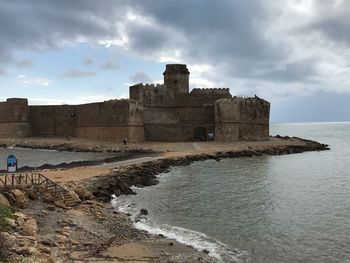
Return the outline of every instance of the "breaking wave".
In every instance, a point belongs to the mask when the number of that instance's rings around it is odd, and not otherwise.
[[[131,204],[130,200],[123,199],[117,199],[113,198],[112,203],[116,209],[121,212],[130,214],[130,218],[134,223],[135,228],[142,230],[154,235],[162,235],[167,238],[174,240],[180,243],[194,248],[199,251],[207,252],[211,257],[216,259],[219,262],[239,262],[239,258],[244,252],[237,250],[230,250],[225,244],[202,233],[180,227],[168,225],[169,224],[157,224],[146,218],[141,216],[135,204]]]

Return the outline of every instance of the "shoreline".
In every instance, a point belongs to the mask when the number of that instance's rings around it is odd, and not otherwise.
[[[112,195],[117,195],[115,196],[134,194],[131,186],[144,187],[157,184],[158,182],[156,176],[162,173],[167,172],[174,166],[187,166],[196,161],[215,160],[219,162],[222,159],[229,158],[249,157],[267,155],[279,155],[296,154],[311,151],[322,151],[329,150],[328,145],[319,143],[315,141],[296,138],[305,143],[302,145],[291,145],[275,146],[262,149],[257,149],[249,148],[237,151],[218,152],[209,154],[193,154],[181,156],[169,157],[161,158],[157,160],[144,162],[137,164],[133,164],[115,169],[110,174],[93,177],[86,180],[83,185],[92,192],[97,199],[104,201],[110,201]],[[289,137],[282,137],[289,141]]]
[[[223,158],[251,157],[265,155],[280,155],[298,153],[309,151],[321,151],[329,149],[327,145],[308,140],[286,137],[275,137],[271,145],[264,143],[255,143],[258,147],[252,147],[249,143],[241,149],[234,149],[227,151],[225,147],[221,148],[216,148],[206,153],[200,150],[196,153],[188,152],[163,151],[162,155],[150,161],[131,160],[127,164],[118,166],[116,162],[98,172],[92,167],[84,167],[69,169],[63,169],[59,171],[47,170],[42,173],[61,182],[76,193],[83,202],[76,207],[69,208],[53,203],[54,208],[43,200],[31,201],[28,207],[20,211],[35,219],[38,225],[37,238],[38,245],[43,246],[42,250],[38,249],[42,255],[48,248],[55,252],[49,256],[55,261],[39,261],[43,262],[95,262],[95,260],[103,258],[109,262],[123,262],[123,260],[140,260],[156,262],[217,262],[208,255],[208,251],[198,251],[162,236],[152,235],[136,229],[127,214],[114,212],[110,202],[112,194],[117,196],[135,194],[131,187],[145,187],[159,183],[156,176],[168,171],[174,166],[184,166],[189,165],[195,161],[202,161],[210,159],[218,161]],[[47,238],[56,235],[63,242],[48,245]],[[74,173],[80,173],[85,170],[90,172],[83,176],[75,177]],[[13,231],[21,230],[16,226]],[[37,253],[29,256],[38,257]]]

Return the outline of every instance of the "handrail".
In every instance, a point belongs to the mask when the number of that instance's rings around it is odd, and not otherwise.
[[[62,198],[62,200],[65,200],[64,193],[68,193],[77,201],[79,201],[69,190],[39,173],[9,173],[2,175],[0,173],[0,190],[2,189],[18,187],[24,187],[34,185],[43,186],[47,189],[53,188],[51,191],[55,194],[59,194]]]

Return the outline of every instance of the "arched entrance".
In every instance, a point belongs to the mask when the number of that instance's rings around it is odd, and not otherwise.
[[[194,134],[193,136],[195,140],[202,141],[206,141],[207,139],[207,132],[206,128],[202,127],[198,127],[194,129]]]

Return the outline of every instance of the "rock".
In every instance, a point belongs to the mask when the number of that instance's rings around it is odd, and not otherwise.
[[[46,191],[45,191],[42,196],[42,197],[45,202],[52,203],[55,201],[51,193]]]
[[[11,195],[13,196],[15,201],[15,205],[20,208],[24,208],[28,206],[29,201],[27,197],[23,192],[18,189],[13,189],[11,190],[10,191]]]
[[[57,208],[53,205],[50,205],[45,208],[50,211],[53,211]]]
[[[64,202],[59,200],[60,201],[56,201],[54,202],[55,206],[63,209],[67,209],[67,208]]]
[[[84,200],[88,200],[93,198],[93,196],[91,192],[87,190],[83,187],[76,184],[71,184],[70,186],[77,195],[80,198],[78,199]]]
[[[142,208],[140,211],[140,214],[143,215],[147,215],[148,214],[148,210]]]
[[[6,218],[5,219],[5,220],[8,226],[12,227],[10,228],[15,228],[17,225],[15,220],[14,219]]]
[[[16,217],[16,221],[18,225],[23,225],[25,221],[26,215],[22,214],[24,213],[17,212],[15,213],[14,214],[15,219]]]
[[[8,207],[10,207],[10,204],[8,200],[5,196],[6,195],[4,195],[0,193],[0,205]]]
[[[54,247],[57,246],[57,243],[54,241],[50,239],[44,239],[46,240],[42,240],[41,243],[46,246]]]
[[[37,236],[38,228],[36,221],[32,218],[30,217],[26,217],[24,225],[20,226],[21,227],[21,231],[22,235],[27,236],[31,236],[35,237]]]

